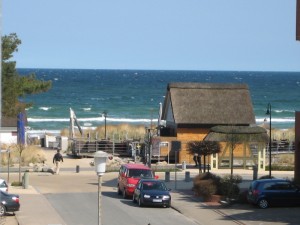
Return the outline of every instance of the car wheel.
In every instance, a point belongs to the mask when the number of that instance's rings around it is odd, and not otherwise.
[[[118,190],[117,191],[118,195],[121,195],[122,193],[122,191],[121,191],[119,186],[118,185]]]
[[[269,204],[267,200],[265,199],[261,199],[260,201],[259,199],[258,205],[261,209],[265,209],[269,207]]]
[[[133,193],[133,200],[132,198],[133,203],[136,203],[137,202],[135,198],[135,195]]]
[[[6,213],[6,209],[4,205],[2,204],[0,204],[0,216],[4,216]]]
[[[141,198],[140,199],[139,197],[138,202],[139,207],[143,207],[143,204]]]
[[[126,193],[126,190],[124,188],[122,194],[123,194],[123,198],[126,199],[128,197]]]

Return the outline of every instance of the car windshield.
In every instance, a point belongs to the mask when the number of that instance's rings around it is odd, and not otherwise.
[[[140,177],[151,178],[153,177],[152,172],[151,170],[135,169],[130,169],[129,172],[129,177]]]
[[[167,189],[164,183],[160,182],[144,182],[143,185],[143,189],[146,190],[157,190],[166,191]]]
[[[3,180],[0,184],[0,188],[6,188],[7,186],[6,182],[4,181]]]

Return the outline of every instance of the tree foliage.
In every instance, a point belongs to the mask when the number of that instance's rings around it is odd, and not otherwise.
[[[34,74],[30,74],[25,76],[20,76],[16,69],[16,62],[11,60],[15,52],[18,52],[18,47],[21,43],[21,41],[15,33],[11,33],[13,34],[6,35],[2,37],[2,116],[11,117],[16,117],[19,112],[24,110],[25,107],[31,105],[31,103],[23,103],[19,101],[19,98],[31,94],[35,94],[45,92],[49,90],[52,85],[51,81],[38,80]]]
[[[196,153],[199,155],[204,156],[204,165],[206,165],[206,156],[219,153],[221,150],[219,143],[215,141],[191,141],[187,143],[187,149],[192,153]],[[204,167],[204,171],[205,173],[205,168],[207,167]]]

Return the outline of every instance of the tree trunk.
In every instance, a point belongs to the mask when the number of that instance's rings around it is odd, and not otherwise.
[[[202,156],[204,157],[204,174],[206,171],[206,155]]]
[[[19,160],[19,184],[21,181],[21,155],[20,153]]]

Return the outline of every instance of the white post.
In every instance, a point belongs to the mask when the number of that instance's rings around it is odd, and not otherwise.
[[[115,147],[115,132],[113,132],[113,147],[112,152],[113,150],[112,154],[114,157]]]
[[[102,179],[102,175],[99,175],[98,178],[98,225],[102,225],[101,210],[101,193]]]
[[[98,225],[100,225],[102,224],[101,217],[101,192],[102,176],[105,172],[106,168],[106,160],[108,156],[109,155],[105,152],[101,151],[97,151],[94,156],[95,168],[98,178]]]

